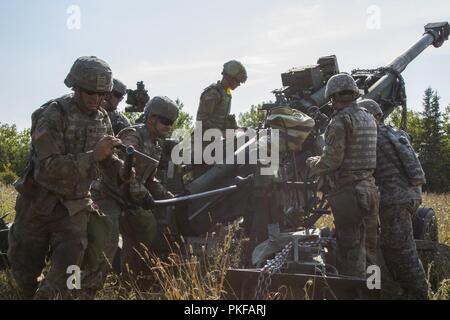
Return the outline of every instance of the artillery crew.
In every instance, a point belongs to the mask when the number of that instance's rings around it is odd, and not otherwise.
[[[385,262],[394,280],[398,282],[403,290],[403,295],[410,299],[428,299],[428,286],[424,269],[418,256],[413,234],[412,217],[421,203],[421,186],[425,181],[422,169],[408,140],[408,135],[400,130],[395,130],[382,122],[383,111],[375,100],[365,99],[360,102],[359,106],[363,107],[373,114],[378,123],[377,166],[375,173],[376,183],[380,191],[380,202],[381,248]],[[398,138],[401,144],[399,149],[396,148]]]
[[[374,118],[369,112],[355,104],[360,92],[352,77],[347,74],[339,74],[330,78],[326,86],[325,94],[326,98],[331,100],[335,112],[325,133],[325,146],[321,156],[308,158],[306,163],[310,166],[312,175],[330,175],[333,185],[328,198],[333,213],[336,230],[337,253],[336,251],[337,267],[340,274],[365,278],[366,274],[366,241],[376,241],[378,205],[379,197],[373,174],[376,167],[376,154],[377,126]],[[370,256],[374,257],[375,253]]]

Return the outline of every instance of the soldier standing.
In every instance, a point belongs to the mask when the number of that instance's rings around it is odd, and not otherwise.
[[[395,147],[390,138],[395,131],[392,127],[383,124],[382,119],[383,113],[378,103],[373,100],[365,99],[358,104],[365,108],[374,115],[378,123],[378,135],[377,166],[375,173],[376,182],[380,191],[381,248],[385,262],[392,276],[400,285],[409,299],[428,299],[428,286],[424,269],[418,256],[413,235],[412,216],[421,203],[421,185],[424,180],[420,179],[411,180],[405,172],[408,167],[415,167],[419,175],[423,175],[417,160],[414,156],[412,147],[406,138],[407,134],[399,130],[397,131],[401,136],[405,137],[404,141],[411,149],[410,163],[404,166]]]
[[[113,221],[113,232],[106,251],[107,260],[111,261],[116,253],[119,235],[119,225],[123,241],[121,257],[122,271],[137,276],[148,273],[147,261],[142,261],[143,257],[148,256],[148,252],[156,235],[156,223],[154,215],[149,211],[147,200],[150,195],[157,199],[165,199],[174,197],[155,177],[162,151],[161,144],[161,139],[167,137],[173,124],[178,116],[178,109],[175,103],[167,97],[161,96],[155,96],[146,106],[144,110],[144,123],[132,126],[121,131],[118,136],[124,144],[133,146],[137,150],[151,158],[135,157],[135,177],[130,184],[128,194],[111,180],[106,177],[96,182],[93,186],[95,201]],[[103,269],[103,278],[108,270],[106,265]]]
[[[341,274],[365,278],[366,272],[366,254],[365,243],[367,234],[373,226],[366,225],[367,216],[372,221],[377,219],[379,198],[373,175],[376,164],[376,150],[377,130],[376,123],[372,115],[357,105],[356,100],[360,94],[355,82],[349,74],[339,74],[330,78],[326,86],[325,94],[326,98],[331,100],[335,112],[325,133],[325,146],[321,156],[308,158],[307,163],[313,175],[329,175],[334,184],[328,198],[333,214],[337,237],[337,268]],[[371,232],[376,234],[376,230]]]
[[[234,90],[247,80],[247,73],[245,68],[240,61],[230,60],[223,65],[222,78],[221,80],[208,86],[203,92],[200,97],[200,101],[196,117],[196,121],[202,123],[202,134],[209,129],[218,129],[223,132],[227,129],[237,129],[237,124],[234,115],[230,115],[231,105],[231,91]],[[203,165],[194,165],[194,176],[197,177],[204,173],[209,166]],[[203,143],[203,149],[207,144],[209,143]]]
[[[112,91],[105,96],[103,107],[108,113],[111,123],[113,130],[115,136],[123,129],[131,125],[127,117],[122,113],[117,110],[118,105],[122,100],[127,91],[127,87],[118,79],[114,78]]]
[[[50,101],[32,114],[32,146],[30,163],[25,174],[15,185],[19,193],[16,203],[16,217],[9,234],[9,244],[8,257],[11,264],[12,273],[24,298],[49,299],[70,297],[67,282],[69,266],[81,266],[88,243],[88,224],[101,214],[93,204],[89,190],[92,182],[102,173],[109,173],[117,179],[122,163],[112,156],[114,148],[121,141],[114,138],[107,112],[100,107],[104,97],[112,89],[112,72],[107,63],[95,56],[77,58],[64,82],[66,86],[73,89],[74,93]],[[45,278],[38,287],[37,279],[41,274],[50,250],[50,268]],[[81,288],[86,284],[81,281]]]

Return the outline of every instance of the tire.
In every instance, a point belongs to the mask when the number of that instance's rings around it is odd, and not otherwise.
[[[432,208],[420,207],[413,216],[412,224],[413,228],[414,238],[418,240],[426,240],[436,242],[439,240],[438,227],[436,216],[434,211]]]

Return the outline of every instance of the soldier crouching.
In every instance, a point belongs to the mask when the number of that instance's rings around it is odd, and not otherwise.
[[[162,151],[160,138],[167,137],[178,115],[178,109],[175,103],[167,97],[157,96],[145,105],[144,116],[145,122],[122,130],[118,136],[124,144],[132,147],[149,157],[136,156],[135,163],[135,178],[131,182],[127,191],[123,188],[119,188],[114,182],[106,178],[95,182],[92,189],[95,194],[95,200],[106,214],[113,219],[113,232],[106,252],[107,260],[112,261],[117,250],[117,245],[120,231],[123,240],[123,244],[120,258],[122,273],[139,286],[142,282],[145,287],[148,283],[144,280],[149,276],[149,257],[157,231],[156,220],[146,201],[149,195],[157,199],[165,199],[174,197],[155,177]],[[108,271],[109,267],[106,263],[103,269],[103,276]],[[145,279],[142,281],[134,280]]]

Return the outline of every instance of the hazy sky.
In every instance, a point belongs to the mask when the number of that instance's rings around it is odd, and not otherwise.
[[[134,89],[137,81],[143,80],[151,95],[165,95],[183,101],[188,112],[195,115],[200,94],[205,87],[219,78],[223,63],[230,59],[240,60],[247,66],[249,80],[233,93],[232,112],[237,114],[248,109],[251,105],[272,99],[271,90],[281,87],[280,74],[293,67],[316,63],[318,56],[337,54],[341,71],[350,71],[355,68],[371,68],[385,65],[419,39],[427,22],[450,21],[450,0],[406,1],[402,0],[298,1],[281,0],[275,1],[252,0],[204,1],[143,1],[70,0],[10,1],[0,1],[0,123],[16,123],[20,129],[29,127],[31,112],[48,100],[70,92],[62,83],[74,60],[80,55],[98,55],[111,65],[114,75]],[[431,47],[410,64],[403,74],[406,81],[409,106],[414,109],[420,108],[423,92],[429,84],[440,93],[443,108],[450,103],[450,42],[437,49]],[[78,8],[80,20],[76,20]]]

